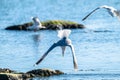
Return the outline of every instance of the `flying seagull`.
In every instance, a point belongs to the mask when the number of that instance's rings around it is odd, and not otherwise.
[[[67,46],[71,48],[73,60],[74,68],[76,71],[78,68],[77,59],[76,58],[74,48],[70,39],[68,38],[71,32],[71,30],[65,29],[63,30],[59,30],[58,32],[58,36],[60,39],[60,40],[52,45],[44,54],[35,64],[36,65],[38,65],[48,54],[48,53],[56,47],[61,47],[62,49],[62,55],[64,55],[65,48],[67,47]]]
[[[102,6],[100,6],[95,9],[82,19],[82,21],[83,21],[88,18],[91,14],[97,10],[102,8],[106,9],[109,14],[113,17],[117,17],[120,21],[120,10],[118,10],[110,6],[104,5]]]

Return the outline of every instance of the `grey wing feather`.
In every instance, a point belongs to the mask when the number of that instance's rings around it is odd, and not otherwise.
[[[47,51],[36,63],[37,66],[46,56],[47,56],[50,51],[54,49],[57,45],[54,43]]]
[[[99,9],[101,8],[99,7],[95,9],[82,19],[83,22],[86,18],[87,18],[94,12]]]
[[[76,58],[74,48],[72,44],[70,46],[72,53],[73,59],[74,69],[78,69],[77,59]]]

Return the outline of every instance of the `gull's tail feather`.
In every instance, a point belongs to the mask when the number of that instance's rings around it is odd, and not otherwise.
[[[64,30],[59,30],[58,33],[58,37],[60,38],[67,37],[65,38],[69,37],[69,36],[71,32],[71,30],[66,29]]]
[[[101,8],[99,7],[95,9],[82,19],[82,21],[83,21],[89,17],[92,13]]]
[[[64,46],[60,47],[62,48],[62,55],[64,58],[64,55],[66,47]]]

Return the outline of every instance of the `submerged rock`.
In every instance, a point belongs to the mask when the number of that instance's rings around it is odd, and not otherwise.
[[[29,71],[25,73],[22,73],[16,72],[12,70],[8,69],[7,70],[5,69],[1,69],[0,67],[0,80],[25,80],[29,78],[39,77],[43,77],[48,76],[57,75],[64,74],[64,73],[58,70],[44,69],[37,69]]]
[[[67,29],[77,29],[77,28],[81,29],[85,28],[85,26],[81,24],[74,22],[70,21],[58,20],[48,20],[50,21],[45,21],[40,23],[46,28],[42,28],[38,30],[54,30],[58,29],[57,25],[61,25],[62,28]],[[26,23],[18,25],[9,26],[4,29],[8,30],[28,30],[28,27],[33,25],[33,22],[30,22]]]

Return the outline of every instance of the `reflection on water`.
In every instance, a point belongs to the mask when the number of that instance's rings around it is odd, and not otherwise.
[[[37,53],[38,55],[40,48],[40,44],[41,38],[40,34],[33,34],[32,36],[34,44],[33,42],[34,46],[34,47],[35,53]]]
[[[39,43],[41,39],[40,34],[35,34],[33,35],[32,35],[34,43],[39,46]]]

